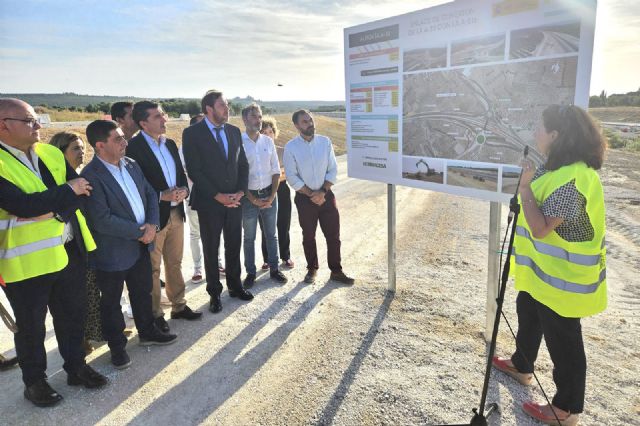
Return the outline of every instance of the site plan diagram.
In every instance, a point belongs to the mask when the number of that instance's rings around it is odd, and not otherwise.
[[[506,201],[515,189],[525,146],[534,147],[534,132],[540,124],[542,111],[551,104],[587,106],[595,19],[595,0],[459,0],[415,12],[345,29],[345,71],[347,106],[347,140],[349,176],[446,192],[494,201]],[[531,148],[529,157],[540,164],[543,158]]]

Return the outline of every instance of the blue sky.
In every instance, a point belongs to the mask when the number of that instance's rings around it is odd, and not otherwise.
[[[0,92],[71,92],[100,95],[125,95],[145,97],[200,97],[206,89],[215,87],[223,90],[229,97],[250,95],[265,100],[315,99],[320,100],[344,100],[343,50],[343,28],[444,3],[440,0],[367,1],[257,0],[110,1],[26,0],[0,0]],[[599,93],[603,89],[615,93],[637,90],[640,85],[640,3],[636,0],[601,0],[599,4],[593,62],[591,94]]]

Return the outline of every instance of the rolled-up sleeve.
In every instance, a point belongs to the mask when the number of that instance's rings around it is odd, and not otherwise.
[[[285,147],[283,158],[284,165],[287,182],[293,187],[295,191],[299,190],[305,185],[303,180],[299,175],[297,169],[295,157],[293,155],[290,150]]]
[[[328,156],[329,154],[327,171],[325,175],[325,181],[328,181],[334,184],[337,182],[337,163],[333,147],[330,139],[327,137],[328,145]]]

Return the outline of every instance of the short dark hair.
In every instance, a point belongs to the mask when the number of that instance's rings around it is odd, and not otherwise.
[[[63,131],[57,133],[53,135],[48,144],[55,146],[60,149],[64,154],[68,148],[70,144],[78,139],[81,139],[81,135],[75,132],[69,131]]]
[[[198,114],[197,114],[192,117],[191,116],[190,123],[188,124],[192,125],[195,124],[201,119],[204,117],[204,114],[200,113]]]
[[[298,119],[300,115],[306,114],[311,115],[310,111],[306,109],[301,109],[299,110],[294,112],[292,116],[292,120],[294,125],[298,123]]]
[[[211,89],[206,92],[201,101],[201,107],[202,113],[206,115],[207,112],[206,107],[207,106],[213,107],[218,98],[224,95],[221,91],[215,89]]]
[[[106,142],[112,130],[119,128],[114,121],[106,120],[95,120],[88,125],[86,129],[86,136],[89,143],[95,150],[97,142]]]
[[[112,104],[110,110],[111,117],[114,121],[118,118],[124,119],[126,112],[126,108],[133,107],[133,102],[129,101],[119,101]]]
[[[154,109],[159,108],[159,104],[148,100],[144,100],[135,103],[133,107],[132,118],[137,125],[141,128],[140,122],[147,120],[150,115],[148,111],[150,109]]]
[[[563,166],[572,164],[581,161],[585,162],[588,166],[596,170],[600,169],[604,160],[604,155],[607,145],[599,127],[587,112],[579,107],[571,105],[551,105],[542,112],[544,126],[547,132],[557,131],[558,137],[551,143],[545,168],[549,170],[556,170]]]
[[[257,103],[253,102],[251,104],[242,109],[241,113],[243,119],[246,119],[251,111],[253,111],[253,110],[262,112],[260,107]]]

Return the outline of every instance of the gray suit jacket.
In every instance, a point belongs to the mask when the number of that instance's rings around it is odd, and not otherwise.
[[[140,255],[140,247],[142,243],[137,240],[144,234],[136,220],[134,213],[124,192],[116,180],[102,162],[95,156],[91,162],[82,170],[81,175],[91,183],[93,190],[90,197],[85,197],[86,217],[97,245],[92,261],[97,269],[105,271],[123,271],[133,267]],[[124,156],[126,168],[138,188],[144,207],[146,219],[145,223],[159,225],[159,212],[158,195],[145,178],[140,168],[134,160]],[[153,242],[147,246],[149,251],[153,251]]]

